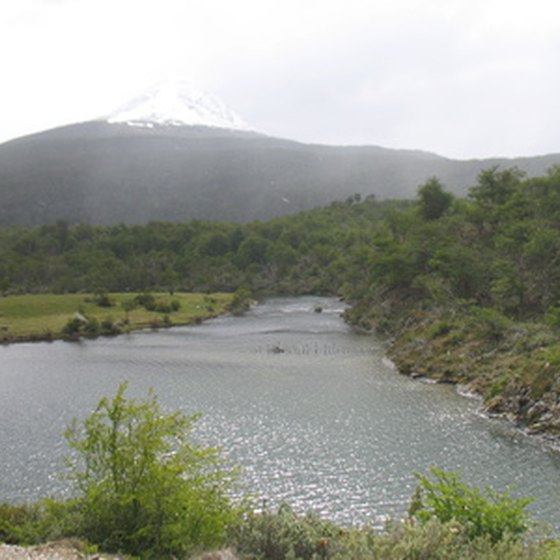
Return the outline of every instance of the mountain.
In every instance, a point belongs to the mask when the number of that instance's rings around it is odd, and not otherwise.
[[[185,82],[167,82],[151,88],[140,96],[127,103],[112,114],[107,117],[107,123],[124,123],[130,126],[137,126],[151,128],[155,126],[202,126],[232,130],[252,130],[237,114],[214,95],[195,88]]]
[[[503,167],[517,166],[532,175],[543,174],[548,167],[560,164],[560,154],[529,158],[459,161],[420,151],[387,149],[379,147],[338,147],[306,144],[267,136],[255,131],[216,97],[173,83],[153,89],[103,119],[53,129],[0,144],[0,225],[38,225],[62,219],[72,223],[142,223],[154,220],[183,221],[193,219],[243,221],[268,218],[328,204],[357,193],[385,198],[409,198],[415,196],[417,187],[434,174],[455,193],[463,195],[481,170],[496,165]]]

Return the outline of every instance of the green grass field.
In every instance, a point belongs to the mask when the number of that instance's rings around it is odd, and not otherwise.
[[[191,324],[226,312],[234,294],[203,294],[177,293],[171,296],[166,293],[153,293],[158,302],[168,303],[174,300],[179,301],[180,309],[167,314],[148,310],[139,306],[127,312],[122,303],[131,300],[137,295],[133,293],[108,294],[112,307],[101,307],[95,303],[93,294],[37,295],[24,295],[0,297],[0,341],[9,342],[28,340],[58,338],[62,337],[65,325],[78,313],[89,319],[95,319],[100,322],[108,320],[117,325],[124,331],[148,327]]]

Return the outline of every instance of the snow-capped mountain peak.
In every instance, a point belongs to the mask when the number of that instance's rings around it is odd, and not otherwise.
[[[143,94],[129,102],[113,113],[106,120],[110,123],[124,123],[133,126],[153,127],[158,125],[167,126],[204,126],[228,129],[249,131],[253,130],[247,123],[217,97],[213,95],[195,88],[183,82],[166,82],[150,89]]]

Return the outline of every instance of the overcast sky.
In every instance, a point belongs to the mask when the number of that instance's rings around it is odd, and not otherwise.
[[[560,151],[560,2],[555,0],[7,0],[0,3],[0,141],[61,125],[105,115],[156,82],[180,78],[217,95],[256,129],[268,134],[308,142],[335,144],[362,144],[421,149],[456,158],[531,155]]]

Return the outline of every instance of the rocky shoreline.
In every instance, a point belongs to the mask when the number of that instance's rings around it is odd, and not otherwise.
[[[415,378],[421,377],[440,383],[450,383],[481,400],[480,410],[487,417],[504,418],[525,434],[538,439],[555,450],[560,450],[560,357],[556,350],[557,333],[541,323],[515,323],[499,329],[469,316],[468,312],[444,310],[427,310],[416,308],[414,302],[403,301],[394,296],[381,302],[363,302],[349,309],[345,314],[345,319],[359,328],[377,331],[388,337],[387,346],[387,358],[400,373]]]
[[[495,388],[495,382],[487,370],[498,366],[486,364],[483,370],[477,370],[473,362],[469,375],[465,375],[465,366],[464,355],[448,352],[429,362],[424,354],[434,352],[426,348],[419,356],[417,351],[411,352],[410,342],[395,340],[389,348],[388,353],[390,359],[399,373],[415,378],[422,377],[437,383],[450,383],[457,386],[457,391],[464,396],[480,399],[480,412],[488,417],[504,419],[528,436],[537,438],[555,451],[560,451],[560,377],[556,377],[550,389],[535,397],[530,385],[519,383],[517,376],[513,375],[510,381],[506,383],[498,394],[492,395]],[[438,365],[442,360],[447,365],[439,370]],[[496,352],[495,361],[500,361],[501,355]],[[472,355],[470,362],[476,361]]]

